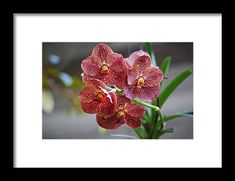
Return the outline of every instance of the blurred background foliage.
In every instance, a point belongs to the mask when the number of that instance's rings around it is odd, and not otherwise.
[[[55,107],[55,100],[53,95],[53,91],[58,93],[63,97],[65,101],[69,102],[69,110],[77,112],[82,113],[82,111],[80,107],[80,103],[79,98],[77,95],[79,91],[83,88],[83,83],[81,79],[78,75],[73,75],[69,73],[61,71],[59,67],[61,59],[61,57],[57,55],[53,54],[49,54],[47,59],[48,63],[44,63],[43,66],[43,77],[42,81],[43,93],[42,92],[43,103],[42,108],[45,113],[52,113]]]

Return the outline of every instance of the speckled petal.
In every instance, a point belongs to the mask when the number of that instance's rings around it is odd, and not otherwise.
[[[117,86],[117,87],[122,89],[126,84],[127,74],[127,69],[125,61],[121,54],[112,54],[112,57],[109,58],[113,60],[109,62],[110,69],[109,74],[109,78],[108,83],[112,84],[113,85]]]
[[[114,54],[109,54],[108,57],[108,61],[107,63],[110,68],[111,69],[116,72],[120,72],[127,71],[127,69],[125,61],[122,55],[121,54],[113,53]]]
[[[146,85],[149,86],[156,86],[160,83],[163,78],[163,73],[160,69],[159,67],[148,67],[145,72],[144,74],[145,80]]]
[[[109,83],[109,74],[103,74],[99,72],[96,76],[92,76],[88,75],[85,73],[83,73],[82,78],[83,82],[85,83],[90,80],[95,80],[93,79],[99,80],[106,84]]]
[[[105,83],[97,79],[94,79],[90,80],[86,82],[86,86],[93,86],[97,89],[101,89],[101,88],[105,89],[106,87]]]
[[[82,91],[81,91],[79,95],[82,102],[87,103],[91,102],[95,97],[97,94],[97,89],[93,86],[85,86]]]
[[[81,108],[82,108],[84,112],[91,114],[93,114],[97,113],[97,108],[99,107],[100,103],[101,102],[95,101],[87,102],[87,103],[82,101],[80,102]]]
[[[127,105],[125,104],[130,104],[131,103],[130,99],[128,99],[125,95],[121,94],[116,94],[117,98],[117,108],[120,107],[124,107]]]
[[[137,79],[142,76],[147,75],[146,73],[146,69],[150,67],[151,67],[151,60],[149,56],[144,55],[142,56],[141,56],[137,59],[134,61],[132,68],[131,66],[131,69],[128,69],[127,78],[127,83],[128,85],[135,84]]]
[[[84,111],[84,112],[92,114],[95,113],[97,113],[98,109],[100,106],[101,102],[96,100],[97,93],[100,91],[104,92],[106,85],[102,82],[98,80],[94,79],[92,80],[88,80],[85,85],[83,89],[80,93],[79,96],[80,96],[80,100],[81,106]],[[105,92],[104,94],[106,94]]]
[[[98,123],[100,127],[107,129],[109,129],[113,130],[119,128],[124,122],[125,124],[125,122],[117,118],[117,115],[115,114],[112,116],[108,117],[104,117],[100,116],[97,114],[96,118],[97,122]]]
[[[116,86],[117,87],[121,89],[125,86],[126,86],[127,82],[126,80],[127,76],[125,73],[119,73],[111,71],[110,72],[109,79],[108,83],[109,83]]]
[[[131,103],[127,104],[127,105],[125,109],[126,113],[131,116],[135,118],[139,118],[143,116],[145,112],[145,107],[134,103]]]
[[[102,82],[99,80],[93,79],[91,80],[87,80],[85,85],[83,89],[80,93],[79,95],[81,100],[81,101],[85,102],[89,102],[93,100],[96,95],[101,88],[105,89],[106,85]]]
[[[101,59],[97,56],[96,55],[92,55],[82,61],[81,66],[82,69],[87,75],[94,76],[101,71],[100,70],[100,69],[102,65]]]
[[[81,76],[82,78],[83,83],[85,83],[90,80],[95,79],[93,76],[89,76],[85,73],[83,72]]]
[[[114,52],[112,50],[108,45],[101,43],[99,44],[93,49],[92,54],[97,56],[101,58],[102,62],[105,61],[106,63],[107,55]]]
[[[141,74],[139,65],[137,65],[135,66],[130,70],[128,70],[127,75],[127,84],[130,85],[135,84],[137,79],[140,77],[140,72]]]
[[[130,114],[125,114],[125,121],[128,126],[132,128],[137,128],[141,126],[141,119],[139,118],[135,118],[129,115]]]
[[[150,58],[150,55],[146,52],[142,50],[137,51],[133,52],[126,60],[127,62],[130,66],[134,66],[133,65],[138,58],[142,56],[146,56]]]
[[[138,66],[139,66],[140,73],[143,74],[145,73],[146,68],[151,67],[151,60],[149,56],[144,55],[135,60],[134,65],[133,63],[133,67]]]
[[[131,99],[136,98],[138,98],[141,91],[141,87],[139,87],[133,84],[134,85],[131,85],[125,86],[123,90],[124,90],[124,94],[127,98]]]
[[[106,84],[109,83],[109,74],[105,74],[99,73],[94,77],[97,79],[101,81]]]
[[[105,117],[110,116],[114,114],[116,110],[117,101],[116,94],[112,92],[108,92],[108,93],[102,102],[99,106],[98,110],[97,111],[100,116]]]
[[[160,85],[156,85],[158,86],[150,87],[143,87],[142,86],[141,91],[139,95],[139,98],[145,101],[150,102],[158,97],[160,93]]]

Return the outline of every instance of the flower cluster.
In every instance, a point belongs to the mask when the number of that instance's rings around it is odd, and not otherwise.
[[[101,43],[96,46],[89,57],[83,60],[81,66],[83,71],[83,81],[85,85],[83,89],[80,93],[81,106],[85,113],[96,114],[97,122],[100,126],[106,129],[117,129],[121,125],[126,123],[129,127],[134,128],[141,126],[141,118],[145,112],[145,107],[132,102],[131,99],[136,98],[149,102],[157,98],[160,92],[160,83],[163,77],[162,71],[157,67],[153,67],[151,64],[151,59],[148,53],[141,50],[132,53],[128,58],[124,58],[121,54],[116,53],[108,46]],[[123,91],[116,93],[116,89],[112,89],[107,85],[110,85],[119,89],[123,89]]]

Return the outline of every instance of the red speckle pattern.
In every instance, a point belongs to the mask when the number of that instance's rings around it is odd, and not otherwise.
[[[114,130],[119,128],[123,123],[132,128],[136,128],[141,126],[141,119],[145,112],[145,107],[132,102],[131,99],[135,98],[139,98],[146,101],[150,101],[156,99],[160,93],[160,83],[163,77],[162,71],[157,67],[153,67],[151,64],[151,59],[148,53],[141,50],[133,53],[127,58],[123,58],[121,54],[116,53],[108,46],[102,43],[94,48],[91,55],[82,61],[81,67],[84,72],[82,74],[82,79],[85,85],[83,89],[80,93],[81,108],[87,113],[93,114],[97,114],[96,117],[98,125],[106,129]],[[111,84],[123,90],[123,94],[113,92],[108,88],[106,84]]]
[[[160,82],[162,81],[163,77],[163,73],[160,69],[159,67],[152,67],[151,64],[151,60],[149,55],[141,50],[133,53],[130,56],[127,60],[127,62],[129,65],[127,76],[127,84],[124,88],[124,93],[129,99],[137,98],[150,102],[158,97],[160,92]],[[143,83],[139,84],[138,81],[140,79],[144,79]]]
[[[112,115],[115,111],[117,102],[115,93],[105,91],[105,84],[102,82],[98,80],[94,79],[94,80],[87,81],[85,86],[81,92],[80,93],[80,100],[82,109],[87,113],[94,114],[99,112],[100,114],[104,116],[108,116]]]
[[[94,79],[98,79],[102,81],[107,84],[108,83],[116,86],[119,88],[123,88],[126,84],[127,71],[127,67],[125,61],[125,60],[121,54],[115,53],[114,53],[110,47],[102,43],[98,45],[93,49],[92,54],[92,55],[82,61],[81,67],[85,74],[86,78],[83,79],[84,81]],[[102,71],[102,66],[106,66],[108,69],[106,72]]]
[[[125,96],[121,94],[117,94],[117,102],[116,111],[113,115],[109,117],[105,117],[99,114],[97,114],[97,121],[100,126],[106,129],[115,129],[119,128],[122,124],[126,123],[129,127],[134,128],[141,126],[141,117],[144,115],[145,111],[144,106],[138,105],[134,103],[133,103]],[[125,114],[124,115],[120,117],[118,114],[119,111],[121,111]]]

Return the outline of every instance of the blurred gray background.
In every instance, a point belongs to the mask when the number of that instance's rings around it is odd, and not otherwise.
[[[132,129],[125,125],[114,131],[105,130],[98,128],[98,124],[96,122],[95,115],[88,114],[71,109],[71,103],[64,98],[58,88],[53,89],[53,86],[49,89],[53,97],[54,103],[49,103],[45,106],[52,104],[52,108],[49,108],[50,111],[43,111],[43,139],[123,139],[138,138]],[[43,70],[51,66],[56,68],[60,71],[72,76],[80,76],[82,72],[80,65],[81,65],[81,61],[90,55],[93,49],[99,42],[94,43],[43,43]],[[181,72],[188,68],[193,66],[193,42],[188,42],[184,43],[180,42],[181,43],[153,43],[154,48],[157,61],[159,66],[166,56],[172,56],[172,62],[169,71],[168,79],[165,82],[165,84]],[[181,84],[169,98],[163,107],[162,110],[164,114],[170,114],[180,112],[193,111],[193,76],[191,76]],[[161,137],[161,139],[193,139],[193,118],[179,118],[165,124],[167,128],[174,128],[175,132],[170,134],[166,134]],[[121,43],[106,43],[116,52],[123,54],[124,57],[128,57],[131,52],[141,49],[143,49],[144,43]],[[43,99],[49,102],[48,96]],[[129,137],[122,136],[127,134]],[[56,84],[55,80],[52,85]]]

